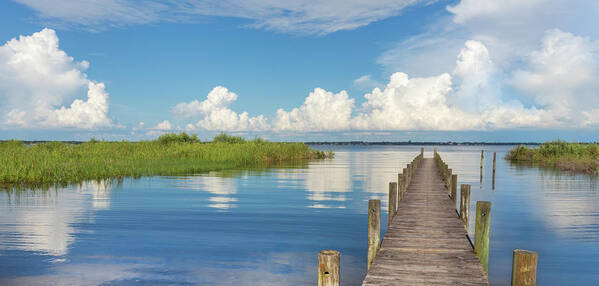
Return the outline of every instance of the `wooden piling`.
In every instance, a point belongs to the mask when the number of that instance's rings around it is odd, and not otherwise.
[[[480,261],[482,266],[486,273],[488,273],[489,244],[490,224],[490,220],[491,202],[485,201],[478,201],[476,204],[475,238],[474,249]]]
[[[424,147],[421,147],[421,154],[420,152],[422,158],[424,155]]]
[[[492,178],[492,189],[495,189],[495,181],[496,165],[496,152],[494,152],[493,155],[493,161]]]
[[[467,184],[461,184],[461,189],[460,210],[460,218],[464,224],[466,228],[466,230],[468,230],[469,222],[469,215],[470,197],[471,185]]]
[[[457,175],[455,174],[453,174],[451,180],[451,191],[450,195],[453,201],[456,202],[457,198],[456,199],[457,193]]]
[[[368,238],[367,245],[368,243],[367,262],[367,269],[370,269],[371,264],[376,256],[377,253],[380,247],[380,200],[369,200],[368,225]]]
[[[452,169],[448,169],[446,174],[445,181],[445,186],[449,194],[451,195],[451,185],[452,173]]]
[[[538,254],[535,252],[525,250],[515,249],[513,252],[512,282],[511,286],[532,286],[536,285],[536,274],[537,270]]]
[[[404,192],[406,191],[409,184],[409,181],[407,168],[403,168],[402,172],[403,176]]]
[[[390,226],[397,212],[397,207],[398,207],[397,203],[398,199],[398,191],[397,186],[398,186],[396,182],[390,182],[389,184],[389,188],[388,209],[388,226]]]
[[[397,179],[398,179],[397,185],[398,191],[398,206],[399,208],[399,203],[402,199],[403,200],[404,193],[403,188],[402,173],[398,173]]]
[[[318,286],[340,286],[340,252],[333,250],[321,250],[318,255]]]

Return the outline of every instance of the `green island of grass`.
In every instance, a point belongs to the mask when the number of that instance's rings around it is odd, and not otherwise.
[[[540,145],[539,148],[528,148],[525,146],[519,146],[509,151],[505,158],[515,162],[526,162],[551,167],[555,167],[561,170],[583,173],[594,174],[599,174],[599,146],[595,143],[586,144],[584,143],[571,143],[559,141],[548,142]]]
[[[315,150],[302,143],[291,143],[271,142],[260,139],[246,140],[240,137],[221,134],[215,137],[212,142],[202,143],[196,136],[181,133],[161,135],[157,140],[134,142],[109,142],[93,140],[79,144],[71,144],[59,142],[49,142],[30,145],[14,140],[0,142],[0,187],[26,187],[46,185],[63,185],[90,180],[163,175],[175,175],[194,174],[209,171],[262,166],[284,162],[298,162],[315,159],[333,158],[333,152]]]

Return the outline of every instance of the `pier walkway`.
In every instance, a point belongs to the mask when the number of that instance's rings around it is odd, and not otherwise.
[[[364,280],[362,285],[488,285],[487,276],[468,237],[466,229],[456,210],[456,203],[448,196],[448,192],[439,172],[435,159],[431,158],[424,158],[421,163],[420,167],[416,168],[404,196],[399,203],[397,213],[383,238],[382,245],[371,265]]]

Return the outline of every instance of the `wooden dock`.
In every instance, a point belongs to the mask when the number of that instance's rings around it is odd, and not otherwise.
[[[489,285],[487,276],[468,237],[467,231],[456,210],[455,188],[453,192],[454,200],[448,195],[447,182],[443,180],[436,162],[433,158],[422,159],[419,167],[414,169],[406,191],[397,208],[397,213],[383,238],[381,247],[369,268],[367,275],[362,285]]]

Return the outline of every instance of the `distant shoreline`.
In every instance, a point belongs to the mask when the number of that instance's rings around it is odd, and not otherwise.
[[[404,142],[386,142],[384,141],[380,142],[358,141],[347,141],[345,142],[304,142],[304,144],[309,145],[337,145],[342,146],[346,145],[350,146],[373,145],[398,145],[439,146],[449,146],[453,145],[458,146],[466,146],[489,145],[498,145],[502,146],[507,145],[539,145],[542,143],[534,142],[414,142],[410,141]]]

